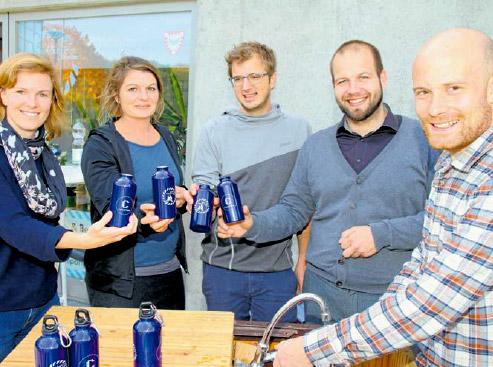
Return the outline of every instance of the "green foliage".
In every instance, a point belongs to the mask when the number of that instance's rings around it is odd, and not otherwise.
[[[85,126],[87,131],[90,131],[98,126],[98,121],[99,105],[95,99],[91,98],[86,98],[85,103],[81,102],[80,98],[75,98],[73,102],[80,117],[82,121]]]
[[[170,86],[171,90],[170,97],[165,98],[165,108],[163,114],[161,115],[159,123],[167,127],[173,135],[177,143],[179,156],[181,165],[185,163],[186,149],[187,116],[187,110],[186,108],[182,90],[177,77],[171,68],[167,68],[166,71],[165,80],[170,83],[165,83],[166,87]]]

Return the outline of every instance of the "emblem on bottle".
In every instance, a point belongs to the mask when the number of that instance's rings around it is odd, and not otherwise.
[[[155,208],[155,214],[161,219],[170,219],[176,217],[176,198],[174,177],[169,171],[167,166],[158,166],[152,177],[153,197]]]
[[[244,220],[244,217],[242,205],[237,185],[229,176],[224,176],[220,178],[220,182],[217,187],[220,204],[221,208],[223,212],[223,218],[225,223],[229,223],[236,222]]]
[[[133,212],[136,196],[136,185],[132,175],[128,174],[123,174],[114,182],[110,206],[113,216],[109,225],[117,227],[124,227],[129,223],[129,219]]]
[[[213,205],[214,195],[210,188],[208,184],[200,184],[195,197],[194,198],[194,203],[192,207],[191,219],[190,224],[190,229],[195,232],[204,233],[210,232],[211,228],[212,221]]]

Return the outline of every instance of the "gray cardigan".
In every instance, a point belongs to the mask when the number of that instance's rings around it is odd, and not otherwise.
[[[424,215],[424,208],[433,175],[433,169],[438,153],[430,148],[417,121],[403,117],[402,124],[394,137],[383,150],[360,174],[356,174],[344,158],[336,141],[336,131],[340,124],[318,132],[310,137],[301,149],[291,177],[278,205],[264,211],[253,213],[254,225],[245,238],[258,242],[271,241],[299,231],[312,218],[312,228],[307,257],[310,268],[326,279],[348,289],[373,293],[383,293],[404,262],[410,259],[411,253],[420,241]],[[356,225],[370,225],[377,247],[377,254],[368,258],[352,258],[341,261],[342,251],[338,242],[342,231]]]

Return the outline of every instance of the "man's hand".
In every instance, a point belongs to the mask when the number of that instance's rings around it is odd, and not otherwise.
[[[304,342],[303,337],[298,337],[292,339],[286,340],[282,342],[278,345],[277,354],[272,367],[312,367],[312,364],[307,357],[304,351]]]
[[[243,204],[243,211],[245,218],[243,221],[226,224],[223,219],[223,214],[220,208],[218,210],[218,214],[219,218],[217,230],[218,230],[218,237],[220,238],[243,237],[246,232],[253,226],[253,219],[247,206]]]
[[[306,269],[306,259],[303,257],[298,257],[298,260],[295,267],[294,271],[297,281],[297,293],[302,293],[303,288],[304,276]]]
[[[141,224],[148,224],[156,232],[160,233],[166,231],[168,227],[174,220],[174,218],[168,219],[164,219],[160,220],[158,216],[155,213],[155,205],[150,203],[141,204],[140,209],[146,214],[141,220]]]
[[[176,204],[176,208],[180,208],[185,204],[187,204],[187,209],[189,205],[193,205],[193,197],[188,190],[183,187],[177,186],[175,186]]]
[[[194,183],[189,187],[188,193],[190,196],[191,200],[186,200],[187,204],[186,208],[189,214],[190,213],[191,215],[192,210],[194,197],[196,196],[199,186],[198,184]],[[215,218],[217,209],[219,206],[219,199],[218,197],[214,197],[213,203],[214,209],[213,211],[212,220]]]
[[[351,257],[355,258],[360,257],[368,257],[372,256],[377,252],[373,236],[371,231],[371,227],[367,225],[363,226],[355,226],[350,228],[342,233],[339,242],[343,251],[343,256],[347,258]]]

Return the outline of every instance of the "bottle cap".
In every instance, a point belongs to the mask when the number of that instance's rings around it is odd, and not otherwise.
[[[57,317],[53,315],[46,315],[43,317],[42,328],[42,333],[45,334],[50,334],[58,332],[59,323]]]
[[[142,319],[150,319],[155,317],[156,312],[156,308],[153,304],[152,302],[143,302],[140,304],[139,311],[139,318]]]
[[[168,166],[164,165],[162,166],[157,166],[156,168],[157,172],[159,170],[168,170]]]
[[[224,176],[220,177],[220,182],[226,181],[230,181],[231,179],[231,177],[229,176]]]
[[[88,309],[79,308],[75,312],[74,324],[77,326],[82,326],[89,325],[91,324],[91,320]]]

